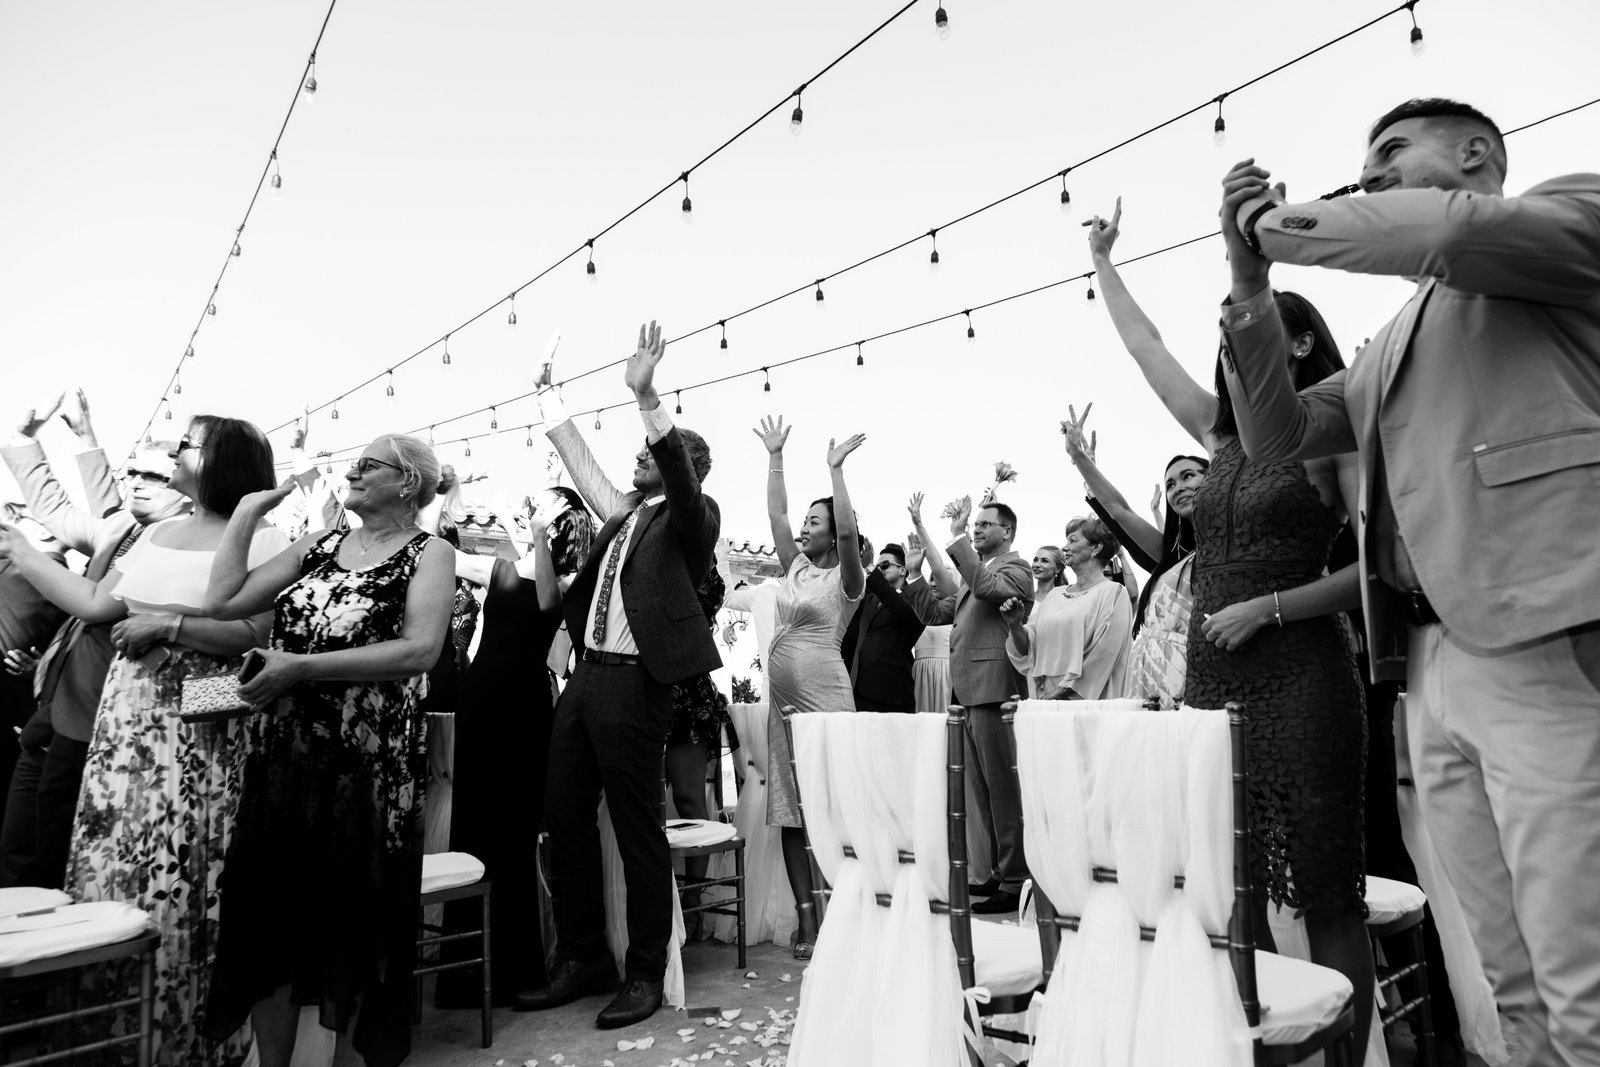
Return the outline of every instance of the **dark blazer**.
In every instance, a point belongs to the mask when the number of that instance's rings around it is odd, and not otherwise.
[[[927,583],[920,579],[909,583],[898,593],[876,569],[867,572],[867,590],[843,637],[840,650],[850,671],[857,703],[914,709],[913,649],[925,626],[937,614],[936,600]]]
[[[968,540],[962,539],[946,550],[967,584],[956,594],[940,599],[934,623],[952,623],[950,666],[954,701],[967,706],[1002,703],[1027,692],[1022,675],[1013,668],[1005,648],[1009,628],[1000,614],[999,606],[1012,597],[1021,597],[1032,603],[1034,585],[1031,572],[1019,554],[1012,550],[993,558],[985,567]]]
[[[720,513],[715,500],[704,494],[676,427],[649,447],[662,475],[666,500],[642,510],[616,583],[621,590],[628,621],[645,669],[656,682],[669,684],[721,667],[721,660],[696,591],[713,565],[715,545],[720,531]],[[580,655],[586,647],[588,614],[613,540],[643,495],[636,490],[624,496],[626,506],[610,516],[595,539],[589,558],[565,595],[563,608],[568,630]]]

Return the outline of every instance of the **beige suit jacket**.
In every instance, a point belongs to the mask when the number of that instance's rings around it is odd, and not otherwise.
[[[1254,459],[1308,458],[1359,450],[1361,465],[1361,521],[1366,519],[1380,449],[1396,521],[1424,590],[1453,638],[1482,649],[1506,648],[1600,618],[1600,317],[1600,175],[1575,175],[1546,182],[1515,198],[1424,188],[1282,207],[1265,214],[1256,231],[1270,260],[1422,279],[1414,296],[1357,357],[1350,369],[1296,395],[1287,374],[1282,325],[1267,293],[1224,311],[1223,360],[1245,450]],[[1373,546],[1364,530],[1361,540],[1366,615],[1376,675],[1399,677],[1407,636],[1396,598],[1376,577]]]

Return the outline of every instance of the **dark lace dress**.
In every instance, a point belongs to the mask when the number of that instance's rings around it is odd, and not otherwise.
[[[479,649],[467,671],[456,713],[454,788],[450,843],[452,851],[467,852],[482,861],[493,884],[494,910],[490,936],[494,1003],[509,1004],[516,993],[546,984],[545,949],[541,931],[536,842],[542,823],[553,709],[552,692],[545,659],[560,622],[560,613],[540,613],[535,582],[522,577],[511,560],[495,559],[486,595]],[[477,1006],[481,984],[476,969],[441,973],[437,995],[441,1006]],[[459,930],[475,929],[480,907],[475,899],[446,904],[446,925]],[[446,955],[465,959],[471,942]]]
[[[673,713],[666,744],[669,749],[685,744],[702,743],[714,754],[720,746],[724,731],[731,731],[731,714],[727,697],[719,690],[708,672],[675,684]],[[714,626],[726,593],[726,583],[714,568],[697,589],[697,595],[709,626]]]
[[[1299,462],[1251,463],[1235,439],[1218,449],[1204,483],[1196,493],[1193,517],[1197,540],[1185,699],[1193,707],[1219,708],[1231,700],[1248,704],[1249,805],[1253,883],[1284,907],[1364,911],[1363,784],[1366,737],[1363,694],[1348,629],[1340,615],[1262,627],[1242,648],[1226,653],[1201,635],[1204,616],[1239,601],[1302,585],[1321,577],[1340,522],[1322,503]]]
[[[352,1045],[371,1067],[393,1067],[409,1053],[413,961],[421,875],[421,817],[426,768],[424,718],[420,710],[426,675],[379,682],[306,682],[289,689],[269,714],[254,717],[238,818],[221,879],[218,953],[204,1024],[218,1036],[236,1029],[254,1003],[287,984],[294,1004],[320,1006],[321,1025],[343,1033],[361,1003]],[[346,533],[330,533],[308,550],[299,579],[278,596],[271,645],[292,653],[319,653],[395,640],[402,631],[408,587],[430,537],[421,533],[382,563],[362,571],[340,566],[336,552]]]

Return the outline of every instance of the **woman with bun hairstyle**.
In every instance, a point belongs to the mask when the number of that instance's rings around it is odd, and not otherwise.
[[[454,551],[418,526],[418,511],[434,500],[441,469],[430,445],[414,437],[390,434],[375,439],[348,471],[345,507],[362,521],[354,530],[311,533],[271,563],[250,569],[243,554],[253,522],[277,504],[286,490],[252,494],[240,502],[214,561],[205,607],[215,618],[237,618],[275,607],[271,641],[261,671],[240,686],[240,696],[266,713],[254,717],[238,818],[221,889],[220,933],[204,1025],[211,1034],[227,1034],[251,1018],[263,1067],[286,1067],[291,1059],[300,1007],[316,1005],[322,1025],[344,1036],[355,1017],[352,1045],[371,1067],[392,1067],[409,1053],[414,941],[420,894],[422,793],[427,771],[421,700],[451,621]]]

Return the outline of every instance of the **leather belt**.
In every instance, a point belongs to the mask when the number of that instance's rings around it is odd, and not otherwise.
[[[1411,624],[1421,627],[1440,623],[1441,619],[1424,593],[1420,591],[1400,593],[1405,606],[1406,617]]]
[[[640,665],[642,661],[640,656],[607,652],[585,648],[582,654],[582,659],[586,662],[613,665],[635,666]]]

